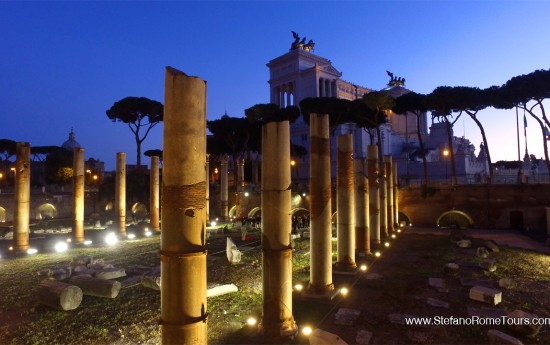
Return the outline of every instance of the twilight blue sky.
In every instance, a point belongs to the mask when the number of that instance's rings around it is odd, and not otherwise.
[[[0,137],[29,142],[33,145],[62,145],[72,127],[80,144],[86,149],[86,156],[104,160],[108,170],[114,169],[115,152],[127,151],[128,164],[135,164],[135,145],[132,134],[125,124],[111,122],[104,112],[116,101],[128,96],[143,96],[163,102],[164,66],[171,66],[208,81],[208,119],[217,119],[226,112],[232,116],[243,116],[245,109],[255,104],[269,102],[267,62],[287,52],[293,39],[290,30],[315,41],[315,54],[328,58],[343,75],[342,79],[374,89],[383,89],[388,81],[386,69],[407,80],[406,87],[419,93],[429,93],[439,85],[484,87],[504,84],[511,77],[550,67],[550,1],[453,1],[433,0],[429,1],[299,1],[108,2],[0,2]],[[479,114],[486,129],[493,161],[517,159],[515,111],[497,111],[490,109]],[[465,134],[478,149],[481,137],[473,122],[466,117],[456,122],[455,135]],[[539,129],[528,119],[529,152],[542,157],[542,142]],[[162,125],[157,125],[143,144],[143,151],[162,147]]]

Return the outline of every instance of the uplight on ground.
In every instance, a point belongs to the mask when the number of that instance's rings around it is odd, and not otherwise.
[[[66,252],[68,250],[68,246],[67,242],[59,242],[55,244],[54,248],[57,253],[59,253]]]
[[[312,331],[313,331],[311,327],[309,326],[304,326],[302,329],[302,334],[306,336],[307,336],[311,335]]]

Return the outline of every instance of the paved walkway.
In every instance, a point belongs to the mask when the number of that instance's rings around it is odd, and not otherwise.
[[[534,251],[541,253],[550,254],[550,247],[546,246],[542,243],[534,240],[529,237],[522,234],[517,231],[511,230],[496,230],[474,229],[463,229],[462,232],[465,236],[475,238],[494,241],[498,245],[524,249]],[[450,229],[432,228],[418,228],[412,227],[405,229],[405,232],[410,233],[426,234],[449,235],[451,230]]]

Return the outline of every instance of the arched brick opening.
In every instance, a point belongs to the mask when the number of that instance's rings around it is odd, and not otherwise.
[[[474,223],[472,218],[464,212],[457,210],[453,210],[442,213],[438,218],[436,223],[438,227],[449,228],[460,228],[462,229],[472,227]]]

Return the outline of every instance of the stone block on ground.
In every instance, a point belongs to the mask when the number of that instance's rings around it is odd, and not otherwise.
[[[116,298],[120,291],[121,287],[121,283],[117,281],[102,279],[81,275],[79,276],[74,276],[70,279],[69,283],[77,286],[81,288],[84,295],[88,295],[92,296],[110,298]]]
[[[366,330],[359,330],[356,336],[356,338],[355,340],[357,345],[367,345],[369,344],[373,334],[370,332]]]
[[[213,297],[227,294],[229,293],[238,292],[238,288],[236,285],[232,284],[223,284],[225,285],[220,285],[212,287],[207,289],[207,297]],[[160,283],[159,281],[159,285],[160,287]]]
[[[477,258],[478,257],[483,258],[487,258],[489,255],[489,251],[484,247],[478,247],[476,251]]]
[[[472,243],[471,240],[465,239],[466,240],[461,240],[457,242],[456,241],[456,245],[460,248],[470,248]]]
[[[435,307],[448,309],[449,307],[449,303],[447,302],[432,298],[428,297],[426,301],[428,305]]]
[[[143,286],[154,290],[160,291],[161,280],[160,273],[156,274],[147,273],[142,275],[140,281]]]
[[[539,332],[542,327],[541,323],[536,326],[532,320],[540,318],[536,315],[517,309],[512,312],[508,314],[508,319],[506,324],[508,328],[519,333],[524,334],[530,336],[536,336]]]
[[[429,286],[436,288],[439,292],[447,292],[450,290],[449,289],[445,280],[446,279],[438,278],[432,278],[430,277],[428,281]]]
[[[475,286],[470,289],[469,294],[470,299],[494,305],[496,305],[502,302],[502,292],[498,290],[485,287],[481,286]]]
[[[72,266],[87,265],[91,263],[92,261],[92,257],[87,255],[81,255],[72,258],[71,263]]]
[[[454,263],[446,263],[444,267],[444,273],[447,275],[451,276],[455,276],[459,274],[460,267],[458,264]]]
[[[339,308],[336,314],[335,315],[335,324],[342,325],[352,326],[361,313],[360,310],[353,309],[347,308]]]
[[[310,334],[309,339],[309,345],[346,345],[348,344],[338,336],[334,334],[328,332],[317,328]]]
[[[126,276],[125,269],[123,268],[105,268],[97,272],[94,275],[95,278],[102,279],[114,279]]]
[[[37,296],[38,301],[42,304],[58,310],[73,310],[79,307],[81,303],[83,294],[81,289],[77,286],[53,280],[43,280],[38,287]]]
[[[480,267],[490,272],[495,272],[497,268],[496,263],[496,261],[492,259],[486,259],[480,263]]]
[[[498,245],[494,242],[490,240],[488,240],[484,242],[485,247],[486,247],[494,253],[496,253],[500,251]]]
[[[513,288],[516,284],[514,280],[510,278],[500,278],[498,282],[499,287],[509,289]]]
[[[489,339],[489,344],[492,345],[523,345],[523,343],[518,339],[514,337],[500,331],[494,329],[490,329],[487,334]]]

